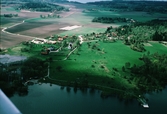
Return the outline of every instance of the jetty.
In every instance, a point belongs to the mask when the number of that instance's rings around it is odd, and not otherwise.
[[[138,100],[144,108],[149,108],[149,106],[145,98],[140,96],[140,94]]]

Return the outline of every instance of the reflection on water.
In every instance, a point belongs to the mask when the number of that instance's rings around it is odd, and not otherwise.
[[[149,109],[145,109],[141,106],[139,105],[137,101],[134,101],[130,103],[126,103],[122,102],[115,98],[111,98],[103,99],[100,96],[100,91],[96,90],[92,91],[91,89],[88,89],[84,91],[77,90],[77,91],[72,88],[71,87],[69,91],[68,89],[70,88],[63,87],[65,88],[55,85],[46,84],[38,85],[36,84],[32,86],[29,86],[29,93],[28,95],[23,97],[19,97],[18,95],[13,96],[15,97],[10,98],[13,102],[20,110],[23,114],[112,114],[110,113],[117,114],[155,114],[159,112],[161,112],[161,114],[166,114],[167,112],[166,108],[167,104],[167,98],[164,96],[167,96],[167,88],[160,93],[159,94],[153,93],[152,95],[146,94],[146,96],[149,100],[149,104],[150,108]]]
[[[97,1],[104,1],[102,0],[67,0],[70,1],[74,1],[84,3]]]
[[[0,63],[5,64],[7,63],[11,63],[24,60],[28,57],[22,56],[17,56],[5,54],[6,55],[0,55]]]

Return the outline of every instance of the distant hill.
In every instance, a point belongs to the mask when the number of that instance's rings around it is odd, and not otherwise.
[[[1,0],[1,2],[67,2],[69,0]]]

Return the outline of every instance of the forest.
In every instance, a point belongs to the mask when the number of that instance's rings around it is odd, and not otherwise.
[[[91,21],[94,22],[106,23],[110,23],[123,22],[127,22],[130,20],[125,19],[127,18],[115,17],[116,18],[108,17],[96,17]]]
[[[25,10],[38,11],[46,12],[61,11],[66,11],[70,10],[66,8],[65,7],[54,4],[43,2],[27,2],[29,3],[22,4],[15,8],[16,10],[27,9]]]
[[[151,13],[166,13],[167,11],[167,2],[161,1],[162,2],[158,1],[159,2],[155,1],[120,1],[122,2],[118,1],[114,0],[115,1],[106,1],[92,2],[86,3],[89,4],[96,5],[106,9],[106,10],[113,11],[117,10],[120,11],[141,11]]]

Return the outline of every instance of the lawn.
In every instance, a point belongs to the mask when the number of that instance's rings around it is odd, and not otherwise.
[[[153,46],[146,46],[146,50],[149,50],[151,52],[149,53],[154,53],[158,52],[160,54],[167,54],[167,47],[166,47],[163,45],[157,42],[151,42],[149,43]]]
[[[146,54],[147,52],[138,52],[131,50],[129,46],[123,44],[122,41],[118,41],[114,43],[104,43],[100,41],[96,42],[91,42],[90,45],[91,45],[88,49],[88,45],[85,41],[82,45],[78,52],[74,52],[66,61],[52,61],[50,69],[51,67],[50,77],[54,79],[63,80],[74,81],[80,79],[86,78],[87,79],[89,83],[98,84],[100,85],[112,87],[112,83],[124,86],[128,89],[134,88],[136,86],[135,83],[128,83],[128,80],[124,78],[125,74],[127,76],[131,75],[127,72],[126,73],[122,71],[122,66],[126,66],[125,65],[126,62],[130,62],[132,67],[135,63],[138,67],[144,63],[138,59],[145,53]],[[158,51],[160,53],[167,53],[166,47],[165,47],[160,44],[156,43],[152,46],[148,47],[146,47],[147,51],[149,51],[152,53]],[[100,50],[100,51],[91,48],[95,43]],[[119,71],[114,71],[113,68],[115,68]],[[155,48],[159,45],[160,48]],[[151,51],[153,50],[156,49],[156,51]],[[57,68],[62,68],[60,69]]]
[[[95,49],[88,48],[88,47],[87,43],[83,43],[80,49],[79,48],[79,53],[78,55],[75,51],[66,61],[53,61],[51,64],[51,74],[50,76],[54,79],[66,80],[70,81],[74,81],[79,78],[80,80],[84,77],[86,77],[90,83],[98,84],[107,86],[107,80],[110,80],[112,83],[112,79],[117,80],[113,83],[125,83],[127,87],[131,88],[135,86],[133,85],[128,84],[126,79],[122,78],[122,77],[120,73],[122,72],[122,66],[124,66],[126,62],[130,62],[133,64],[141,64],[143,63],[137,59],[141,56],[141,53],[137,52],[136,52],[132,50],[121,42],[122,41],[119,41],[115,43],[92,42],[91,45],[97,44],[101,51],[99,51]],[[60,66],[61,66],[62,69],[60,71],[56,68]],[[114,72],[113,68],[119,69],[118,70],[118,72]],[[104,66],[103,68],[101,67]]]

